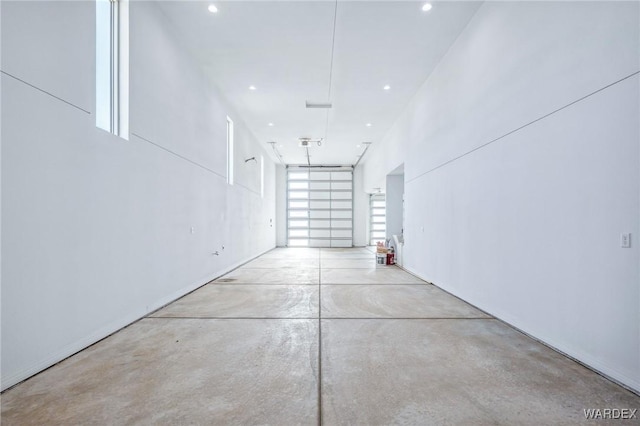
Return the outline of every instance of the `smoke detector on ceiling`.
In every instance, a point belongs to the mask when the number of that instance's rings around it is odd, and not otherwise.
[[[320,147],[322,144],[323,138],[318,139],[314,140],[310,138],[304,137],[298,138],[299,142],[299,146],[301,147],[305,147],[306,148],[316,146]]]

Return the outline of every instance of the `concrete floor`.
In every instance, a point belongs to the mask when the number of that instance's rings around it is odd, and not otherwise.
[[[599,423],[584,417],[583,408],[640,408],[640,398],[454,297],[394,267],[375,267],[372,253],[365,249],[275,249],[8,391],[1,395],[2,425],[156,424],[181,425],[191,424],[354,425],[418,424],[487,425],[565,425]],[[639,424],[640,414],[634,421],[614,420],[612,424]]]

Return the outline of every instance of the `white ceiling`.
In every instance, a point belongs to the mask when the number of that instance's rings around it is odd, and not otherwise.
[[[298,146],[298,137],[324,138],[322,146],[309,148],[311,164],[355,164],[364,149],[362,142],[379,142],[479,7],[480,2],[433,2],[433,9],[427,13],[420,10],[424,2],[406,1],[341,1],[159,1],[160,6],[183,39],[184,43],[261,143],[274,141],[286,164],[307,164],[305,149]],[[306,100],[333,103],[333,109],[306,109]],[[212,14],[206,10],[210,3],[217,5],[218,13]],[[248,90],[249,85],[255,86],[257,91]],[[388,83],[390,90],[382,90]]]

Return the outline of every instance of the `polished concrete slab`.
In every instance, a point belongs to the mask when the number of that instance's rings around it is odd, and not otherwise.
[[[640,398],[458,299],[396,267],[362,267],[374,258],[367,249],[276,249],[188,295],[2,394],[0,420],[5,425],[246,424],[299,425],[489,425],[531,425],[594,424],[584,419],[584,408],[640,408]],[[614,424],[630,424],[617,419]]]
[[[370,252],[370,249],[367,247],[328,247],[326,248],[320,248],[321,253],[343,253],[348,254],[360,252]]]
[[[190,317],[213,318],[318,318],[318,287],[307,285],[281,285],[239,284],[208,284],[151,315],[153,317]]]
[[[356,248],[320,248],[320,257],[323,259],[337,259],[344,258],[342,259],[357,258],[372,258],[375,256],[371,250],[365,247],[360,247]]]
[[[397,267],[383,267],[367,269],[322,269],[322,284],[425,284],[424,281],[404,271]]]
[[[497,320],[486,319],[482,320],[327,320],[322,320],[322,406],[324,423],[328,425],[446,424],[455,425],[570,425],[586,423],[583,409],[602,407],[638,408],[640,398],[552,350],[528,338]]]
[[[184,425],[240,424],[294,424],[317,425],[318,411],[318,320],[248,320],[144,319],[106,339],[5,393],[2,399],[2,425],[120,425],[143,424]]]
[[[320,248],[304,248],[276,248],[262,255],[261,258],[298,258],[303,259],[307,258],[314,259],[318,259],[320,252]]]
[[[334,258],[322,259],[321,265],[323,269],[366,269],[375,268],[376,264],[375,259],[371,256],[364,258]]]
[[[359,251],[351,253],[349,252],[326,252],[324,248],[320,255],[321,260],[330,259],[375,259],[375,254],[371,253],[372,252]]]
[[[282,257],[267,258],[261,257],[242,265],[243,268],[273,269],[289,268],[298,269],[306,269],[319,268],[319,259],[317,256],[314,258],[300,258],[296,257],[292,258]]]
[[[301,269],[282,268],[278,269],[252,268],[241,267],[214,281],[214,283],[245,283],[268,284],[319,284],[319,269],[315,268]]]
[[[429,284],[423,285],[323,285],[321,296],[322,318],[489,318],[488,315],[438,288]]]

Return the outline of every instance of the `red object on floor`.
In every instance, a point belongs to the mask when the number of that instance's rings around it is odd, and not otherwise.
[[[387,253],[387,257],[386,262],[387,265],[394,265],[395,263],[395,254],[393,253]]]

